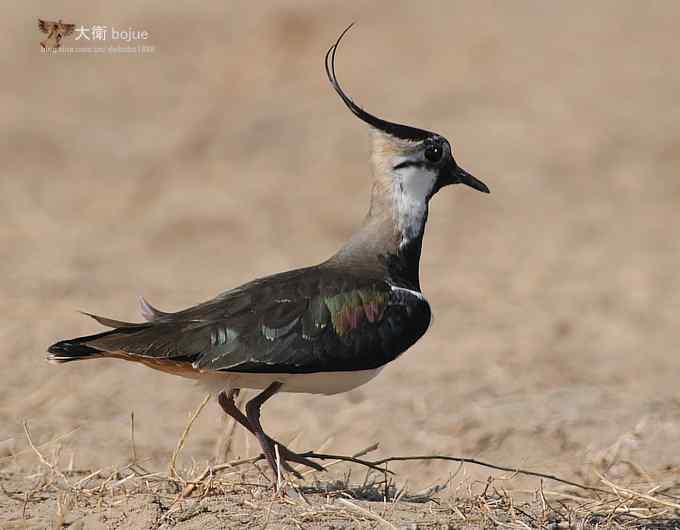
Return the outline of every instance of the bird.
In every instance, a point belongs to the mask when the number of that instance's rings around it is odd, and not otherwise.
[[[342,32],[325,54],[325,71],[330,84],[346,107],[370,128],[372,141],[371,161],[374,176],[368,213],[360,227],[334,255],[319,264],[263,277],[224,292],[210,300],[177,312],[162,312],[142,298],[140,302],[144,322],[132,323],[85,313],[110,330],[54,343],[48,350],[48,360],[55,363],[104,358],[115,358],[136,362],[161,371],[198,380],[217,395],[222,410],[255,436],[275,477],[283,470],[300,476],[293,463],[320,470],[324,467],[302,454],[295,453],[265,433],[260,422],[261,405],[279,392],[331,395],[346,392],[370,381],[387,365],[415,344],[426,333],[432,318],[431,308],[420,287],[419,264],[430,199],[444,187],[461,183],[486,194],[489,187],[455,162],[449,140],[437,133],[384,120],[359,107],[344,91],[337,78],[335,64],[338,47],[351,25]],[[236,398],[242,388],[261,391],[245,404],[245,413],[238,408]]]
[[[64,24],[60,18],[58,21],[48,21],[38,18],[38,28],[44,33],[48,35],[46,39],[40,42],[41,47],[46,50],[53,49],[58,49],[61,45],[62,37],[71,35],[75,30],[75,24]]]

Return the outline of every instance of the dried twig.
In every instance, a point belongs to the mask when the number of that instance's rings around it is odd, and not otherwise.
[[[397,527],[377,514],[372,512],[353,503],[346,499],[342,498],[338,498],[337,501],[342,504],[355,511],[380,523],[385,526],[394,530],[397,530]]]
[[[320,453],[313,451],[306,452],[299,455],[304,457],[325,460],[334,460],[337,462],[333,462],[326,466],[326,468],[339,462],[344,461],[359,464],[364,466],[385,473],[386,469],[382,467],[377,463],[359,458],[360,457],[379,448],[377,443],[370,446],[369,447],[353,456],[331,454],[325,453]],[[388,474],[395,474],[391,471],[387,470]]]
[[[384,472],[386,470],[382,466],[390,462],[403,461],[421,461],[438,460],[472,464],[497,470],[552,480],[567,485],[581,489],[608,494],[610,492],[606,490],[592,486],[589,486],[565,479],[559,477],[555,475],[498,465],[485,462],[472,458],[437,455],[411,456],[394,456],[372,461],[347,456],[312,452],[308,452],[301,455],[307,458],[326,459],[331,459],[345,461],[361,465]],[[392,474],[392,471],[386,471]]]
[[[56,474],[58,477],[62,479],[67,486],[69,486],[69,482],[65,475],[54,465],[45,459],[45,458],[42,454],[34,444],[31,437],[28,426],[28,422],[24,420],[23,426],[26,437],[31,448],[38,457],[41,462],[50,469],[52,473]]]
[[[79,430],[80,430],[80,426],[78,426],[69,431],[59,435],[37,446],[40,450],[41,449],[53,443],[61,441],[66,438],[70,436]],[[29,447],[11,455],[0,458],[0,464],[10,460],[15,460],[19,457],[33,449]]]
[[[619,486],[608,480],[602,475],[598,474],[601,481],[606,485],[612,489],[614,493],[618,495],[623,494],[628,496],[631,498],[635,498],[678,510],[680,510],[680,504],[657,498],[647,494],[640,493],[630,489]]]
[[[201,485],[204,480],[209,476],[211,476],[222,470],[235,467],[246,464],[251,464],[264,459],[264,455],[261,454],[254,457],[236,460],[229,462],[213,466],[208,466],[200,476],[193,480],[186,481],[187,485],[182,492],[181,497],[184,498],[190,495],[194,491],[197,486]]]
[[[170,474],[175,477],[179,477],[179,476],[176,470],[176,461],[179,454],[183,448],[189,432],[193,424],[202,411],[203,409],[210,399],[211,395],[207,394],[201,403],[191,416],[179,440],[171,459],[170,468]]]
[[[276,463],[276,491],[279,492],[281,491],[282,482],[281,469],[281,462],[279,448],[278,444],[274,444]]]
[[[137,457],[135,441],[135,430],[134,411],[131,411],[131,425],[130,423],[131,431],[131,454],[132,462],[134,465],[137,461]]]

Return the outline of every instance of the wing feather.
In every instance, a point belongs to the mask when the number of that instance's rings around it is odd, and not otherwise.
[[[50,21],[46,21],[42,19],[38,18],[38,27],[42,32],[47,34],[50,32],[50,28],[54,26],[55,22]]]
[[[422,297],[415,297],[410,301],[396,300],[390,286],[380,279],[366,279],[314,269],[304,272],[294,271],[256,281],[221,295],[215,299],[176,313],[167,313],[144,324],[135,324],[94,316],[101,324],[118,326],[120,331],[93,337],[86,345],[116,355],[119,351],[131,357],[190,362],[195,370],[208,371],[295,373],[344,370],[363,370],[383,365],[396,357],[420,337],[430,323],[429,307]]]

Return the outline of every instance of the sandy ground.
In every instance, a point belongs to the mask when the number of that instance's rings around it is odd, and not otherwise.
[[[134,410],[137,454],[149,469],[164,469],[190,414],[205,395],[194,383],[114,360],[51,367],[44,360],[46,346],[58,339],[97,332],[98,325],[75,312],[80,309],[121,319],[138,319],[135,297],[141,293],[165,311],[200,302],[251,278],[324,260],[353,232],[368,206],[368,131],[339,102],[324,79],[322,60],[326,49],[348,21],[359,20],[338,56],[338,73],[349,93],[375,114],[440,132],[452,141],[457,161],[491,186],[490,197],[463,188],[447,189],[432,201],[420,279],[436,318],[426,337],[368,385],[339,397],[280,395],[264,408],[263,424],[271,433],[301,449],[321,447],[348,454],[380,441],[380,455],[443,454],[467,456],[586,480],[593,464],[624,481],[659,473],[678,479],[680,426],[678,319],[680,312],[680,124],[677,20],[680,7],[676,2],[568,2],[315,3],[237,4],[211,1],[192,8],[163,2],[95,4],[61,1],[16,3],[4,9],[0,121],[4,132],[0,147],[0,472],[23,473],[39,465],[24,436],[25,419],[37,445],[63,434],[60,465],[86,470],[125,463],[130,456],[130,414]],[[40,52],[35,17],[148,30],[155,52],[136,55],[90,54],[48,56]],[[192,429],[181,459],[182,467],[222,457],[224,419],[212,400]],[[457,465],[413,463],[392,466],[414,489],[445,480]],[[237,430],[231,454],[253,455],[253,441]],[[504,484],[509,489],[536,488],[537,480],[517,478]],[[491,472],[466,466],[467,478],[484,480]]]

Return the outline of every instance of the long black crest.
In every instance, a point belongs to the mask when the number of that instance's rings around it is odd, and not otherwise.
[[[416,141],[421,141],[433,135],[431,132],[413,127],[390,122],[377,117],[367,112],[353,102],[345,93],[338,82],[335,70],[335,58],[338,45],[346,33],[353,27],[354,23],[352,23],[342,32],[336,41],[328,50],[325,57],[325,66],[327,75],[330,83],[346,105],[355,115],[368,124],[392,136],[402,139]]]

